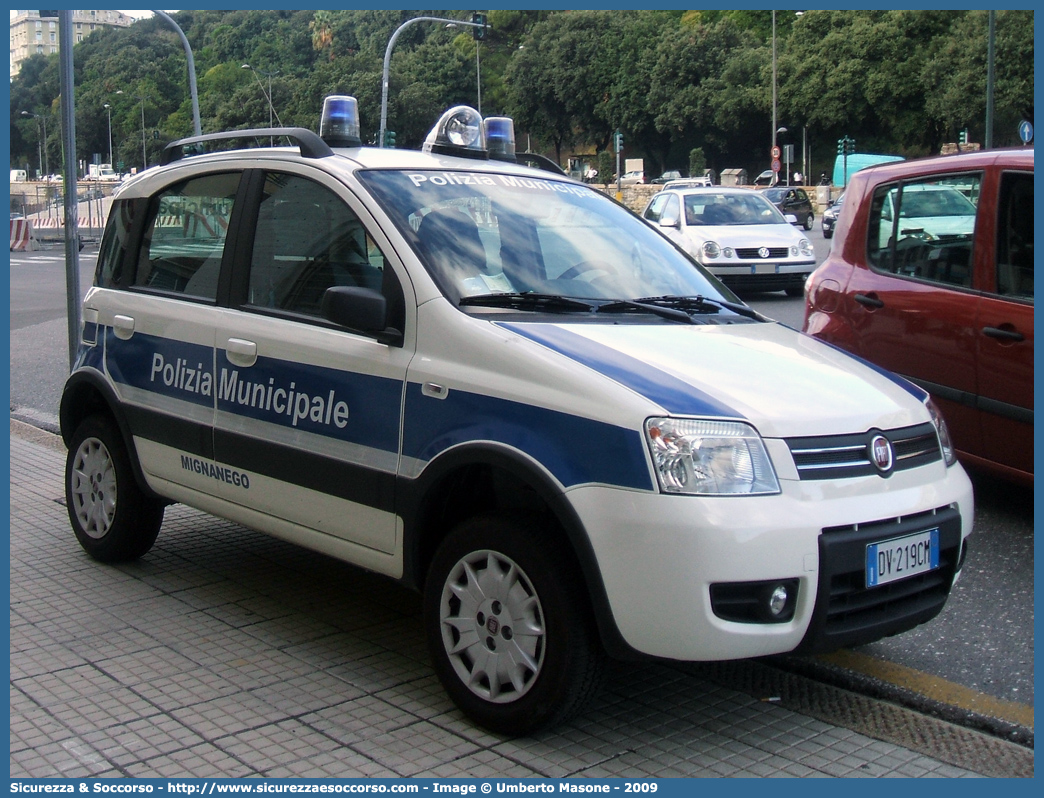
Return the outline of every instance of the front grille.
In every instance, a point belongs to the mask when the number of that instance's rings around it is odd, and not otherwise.
[[[786,439],[801,480],[837,479],[875,475],[888,476],[894,472],[918,467],[942,459],[942,454],[935,428],[930,422],[919,425],[885,431],[871,430],[858,434],[794,438]],[[883,435],[891,443],[894,454],[892,468],[883,471],[877,468],[871,458],[870,441],[877,435]]]
[[[742,259],[755,260],[763,259],[760,253],[760,248],[737,248],[736,251],[737,256]],[[775,259],[787,258],[789,255],[789,247],[770,247],[768,258]]]
[[[933,618],[943,608],[961,557],[961,520],[959,512],[951,507],[941,507],[932,511],[902,518],[885,519],[867,523],[824,529],[819,539],[820,567],[818,593],[812,619],[805,637],[797,651],[801,653],[813,653],[866,643],[910,629]],[[870,588],[866,588],[866,549],[868,545],[930,529],[939,528],[940,559],[938,568],[928,573]]]

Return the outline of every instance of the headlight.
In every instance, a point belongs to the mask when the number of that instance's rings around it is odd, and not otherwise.
[[[956,457],[955,452],[947,425],[942,415],[931,398],[926,400],[926,405],[938,435],[944,458],[947,466],[952,466],[956,461]]]
[[[707,495],[760,494],[778,493],[780,488],[763,442],[755,430],[745,423],[690,419],[652,418],[646,422],[646,433],[661,489],[666,493]]]
[[[810,240],[803,237],[799,243],[799,248],[800,252],[803,257],[809,257],[813,256],[814,252],[813,246]]]
[[[715,241],[708,241],[703,243],[701,250],[703,257],[710,259],[716,259],[720,254],[720,247]]]

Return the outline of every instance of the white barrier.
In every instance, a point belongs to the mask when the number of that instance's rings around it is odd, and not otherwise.
[[[10,220],[10,251],[32,251],[33,233],[32,223],[28,220],[24,219]]]

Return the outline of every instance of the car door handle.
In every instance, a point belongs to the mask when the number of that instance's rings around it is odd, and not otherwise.
[[[1017,342],[1021,342],[1025,340],[1024,335],[1015,329],[1008,329],[993,327],[984,327],[981,332],[987,336],[1002,341]]]
[[[858,293],[854,295],[854,300],[865,307],[874,308],[879,308],[884,307],[884,302],[872,294],[868,295]]]
[[[135,322],[133,318],[125,315],[116,314],[113,319],[113,327],[116,337],[122,340],[127,340],[131,338],[134,332]]]
[[[256,362],[257,356],[257,350],[256,343],[251,341],[235,338],[231,338],[227,340],[226,350],[226,354],[229,361],[235,365],[243,367],[250,367]]]

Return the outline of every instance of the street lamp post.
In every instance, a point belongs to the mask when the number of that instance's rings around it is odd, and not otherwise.
[[[256,70],[249,64],[243,64],[240,69],[249,69],[255,77],[268,103],[270,114],[269,127],[273,128],[273,114],[276,120],[282,126],[277,113],[275,113],[272,98],[272,77],[279,74],[279,70],[273,71]],[[258,74],[268,77],[268,88],[267,93],[264,85],[260,80]]]
[[[39,166],[41,170],[41,176],[49,174],[49,162],[47,156],[46,143],[47,139],[46,128],[46,117],[22,110],[21,115],[30,118],[35,118],[41,121],[43,131],[38,153],[39,159]]]
[[[393,48],[397,39],[404,29],[413,24],[424,21],[446,23],[476,28],[484,28],[485,24],[459,20],[437,17],[422,16],[407,20],[394,31],[388,42],[384,58],[382,77],[382,96],[380,126],[378,137],[378,147],[384,148],[385,144],[385,135],[387,128],[387,112],[389,85],[389,77],[390,59]]]
[[[112,167],[112,144],[111,121],[111,106],[108,102],[103,105],[107,112],[108,126],[108,162]]]
[[[776,12],[774,8],[772,11],[772,132],[771,151],[773,158],[776,151],[777,143],[777,49],[776,22]]]
[[[146,99],[144,95],[128,95],[140,100],[141,106],[141,119],[142,139],[143,171],[148,168],[146,146],[144,108]],[[116,94],[120,95],[125,93],[121,90],[117,90]]]

